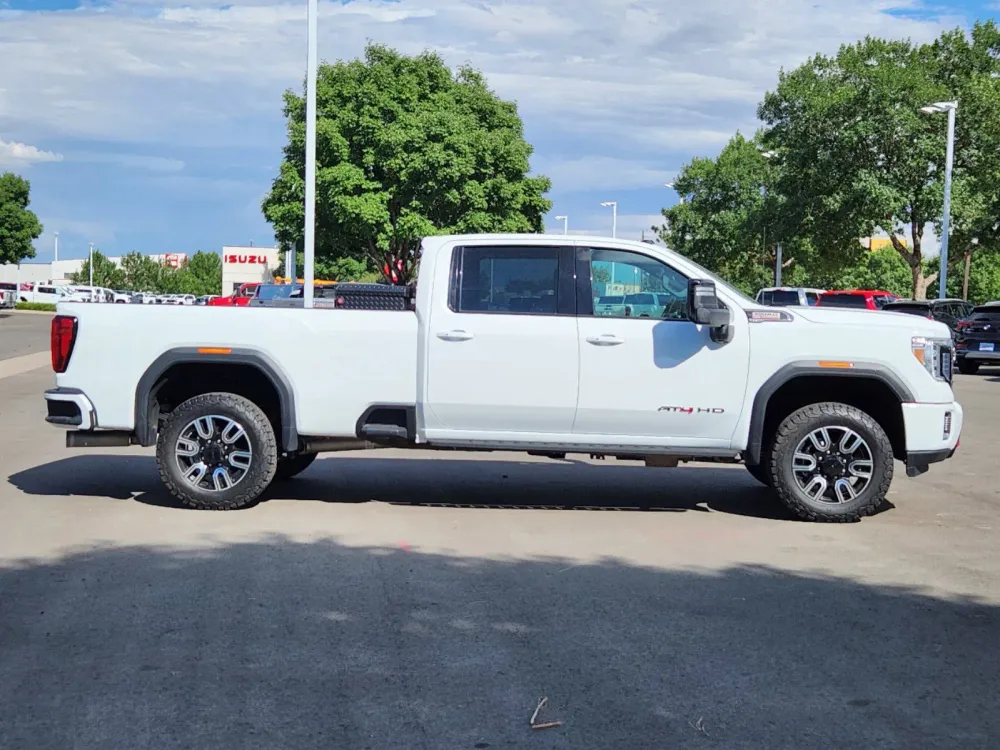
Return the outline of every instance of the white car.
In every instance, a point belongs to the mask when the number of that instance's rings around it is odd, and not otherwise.
[[[51,304],[55,304],[68,301],[77,301],[72,295],[68,288],[44,283],[37,283],[33,282],[27,285],[27,289],[22,288],[19,294],[19,301],[24,302]]]
[[[288,306],[162,312],[159,308],[61,305],[53,324],[53,358],[57,387],[46,392],[49,422],[72,427],[67,446],[156,445],[161,479],[178,499],[192,508],[240,508],[254,502],[275,478],[289,478],[307,468],[319,452],[384,447],[601,454],[667,467],[681,461],[741,461],[797,515],[812,520],[845,521],[871,514],[884,502],[898,458],[912,477],[954,454],[964,418],[951,387],[952,340],[945,325],[918,317],[812,307],[778,309],[760,306],[685,257],[659,246],[613,239],[534,235],[435,236],[424,240],[415,297],[405,288],[347,284],[325,290],[315,309]],[[659,317],[594,314],[593,301],[611,265],[641,291],[671,297]]]

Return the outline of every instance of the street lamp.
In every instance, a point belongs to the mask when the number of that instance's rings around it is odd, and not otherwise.
[[[54,232],[54,262],[58,262],[59,235],[59,232]]]
[[[954,150],[955,124],[958,101],[946,101],[936,103],[920,108],[921,113],[929,114],[948,113],[945,174],[942,228],[942,236],[940,256],[939,289],[939,299],[945,299],[947,295],[947,272],[950,226],[950,210],[952,174]]]
[[[562,215],[564,216],[557,216],[554,218],[558,221],[561,220],[564,224],[564,229],[563,234],[568,236],[568,216]]]
[[[305,178],[304,277],[303,302],[304,308],[313,308],[314,264],[315,249],[316,143],[318,44],[318,0],[307,0],[307,76]]]
[[[93,251],[94,243],[90,242],[89,245],[89,258],[88,262],[89,270],[89,286],[91,287],[90,292],[91,296],[93,296]]]
[[[776,243],[776,255],[774,276],[775,278],[775,286],[780,288],[782,281],[782,270],[783,260],[781,243]],[[779,156],[778,152],[773,150],[761,151],[761,156],[767,160],[775,159]],[[766,185],[762,187],[762,194],[766,203],[767,198]],[[766,226],[764,232],[764,243],[766,246]]]
[[[612,207],[613,211],[613,218],[612,237],[615,238],[616,236],[617,214],[617,205],[618,205],[616,201],[610,201],[606,202],[602,202],[600,205],[603,207]]]

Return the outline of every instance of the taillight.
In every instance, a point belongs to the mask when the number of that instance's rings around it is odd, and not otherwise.
[[[57,373],[64,373],[68,366],[75,342],[77,331],[77,317],[62,315],[58,315],[53,318],[51,325],[51,358],[53,370]]]
[[[957,322],[956,330],[962,330],[967,329],[971,327],[971,322],[966,320],[961,320]]]

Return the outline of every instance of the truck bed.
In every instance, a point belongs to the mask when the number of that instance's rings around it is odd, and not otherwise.
[[[127,430],[135,428],[135,391],[121,389],[121,383],[139,383],[147,369],[162,355],[179,348],[231,353],[235,359],[243,347],[262,353],[287,381],[297,404],[308,405],[295,410],[298,434],[355,436],[356,420],[368,404],[417,402],[417,316],[413,312],[307,309],[60,304],[57,312],[78,318],[78,334],[67,372],[56,376],[57,385],[82,389],[98,406],[97,421],[101,428]]]

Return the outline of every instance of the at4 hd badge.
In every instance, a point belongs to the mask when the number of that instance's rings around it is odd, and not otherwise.
[[[668,412],[690,414],[699,414],[703,413],[710,414],[723,414],[726,410],[721,408],[689,407],[691,406],[660,406],[657,412]]]

